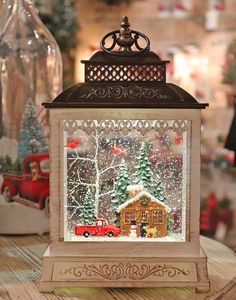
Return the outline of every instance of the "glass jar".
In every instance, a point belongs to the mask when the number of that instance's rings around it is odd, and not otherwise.
[[[9,18],[10,17],[12,8],[13,0],[3,0],[2,3],[2,8],[0,12],[0,34],[2,33],[7,22],[7,21]]]
[[[41,21],[31,0],[8,0],[5,5],[9,6],[12,2],[12,8],[10,16],[3,30],[0,40],[0,176],[1,198],[0,205],[4,203],[13,206],[20,202],[20,207],[30,210],[31,217],[38,211],[48,210],[49,204],[48,185],[48,170],[46,161],[48,157],[48,135],[47,116],[40,103],[50,101],[62,91],[62,63],[60,51],[56,41]],[[39,183],[42,178],[46,179],[44,183]],[[20,233],[29,233],[22,229]],[[33,229],[27,227],[32,234]],[[46,230],[39,228],[37,232]],[[17,177],[12,173],[18,173]]]

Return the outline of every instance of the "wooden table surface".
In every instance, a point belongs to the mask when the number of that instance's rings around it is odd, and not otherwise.
[[[201,236],[201,244],[205,251],[208,257],[208,267],[211,284],[211,291],[207,294],[195,294],[192,289],[186,288],[133,288],[119,289],[111,288],[107,289],[99,288],[75,288],[57,290],[52,294],[40,294],[38,290],[38,282],[41,276],[42,262],[42,256],[47,246],[48,240],[48,236],[35,236],[0,236],[0,298],[5,300],[14,299],[26,300],[31,299],[35,300],[42,299],[61,299],[65,300],[69,299],[92,300],[146,300],[156,299],[161,300],[170,299],[178,300],[207,299],[218,300],[222,299],[227,300],[232,300],[236,299],[236,256],[234,252],[220,243]]]

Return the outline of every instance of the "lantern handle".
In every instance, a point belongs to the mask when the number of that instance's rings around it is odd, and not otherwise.
[[[101,48],[107,53],[118,56],[128,56],[139,55],[150,50],[150,41],[148,37],[142,33],[134,30],[129,29],[130,25],[127,16],[125,16],[122,21],[120,30],[116,30],[108,33],[102,38],[100,45]],[[106,39],[110,37],[114,40],[113,41],[110,47],[105,47]],[[139,44],[138,40],[140,37],[143,38],[146,43],[146,47],[141,47]],[[116,45],[120,46],[118,51],[112,51],[116,46]],[[138,51],[133,51],[132,46],[134,46],[134,44]]]

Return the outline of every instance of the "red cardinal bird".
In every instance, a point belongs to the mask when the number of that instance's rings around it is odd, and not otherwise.
[[[116,147],[114,144],[112,147],[112,151],[114,155],[125,154],[127,154],[127,151],[125,150],[121,150],[123,149]]]
[[[71,140],[73,141],[64,146],[65,147],[72,149],[76,149],[80,143],[80,141],[78,140]]]
[[[176,3],[176,9],[183,10],[185,10],[184,4],[180,1]]]

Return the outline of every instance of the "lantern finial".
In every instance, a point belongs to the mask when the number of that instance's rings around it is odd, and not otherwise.
[[[127,16],[123,17],[120,30],[116,30],[108,33],[105,35],[101,41],[100,45],[103,50],[108,53],[113,55],[122,56],[132,56],[139,55],[150,50],[150,42],[147,36],[140,32],[133,30],[130,29],[130,24]],[[110,47],[106,47],[105,45],[108,38],[112,38],[112,43]],[[141,38],[145,41],[146,45],[145,47],[141,47],[139,43],[139,38]],[[118,44],[120,50],[114,50]],[[134,47],[135,49],[131,48]]]
[[[120,30],[119,38],[117,39],[117,43],[120,47],[119,51],[132,51],[132,49],[131,48],[135,41],[134,40],[131,35],[130,24],[126,15],[125,17],[123,17]]]

